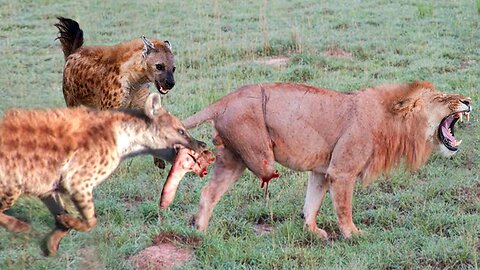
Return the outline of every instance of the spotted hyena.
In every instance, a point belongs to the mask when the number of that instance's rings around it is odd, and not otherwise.
[[[169,41],[149,40],[144,37],[112,46],[95,46],[83,47],[83,32],[78,23],[71,19],[58,17],[59,22],[55,25],[59,31],[59,38],[65,58],[63,82],[63,92],[66,103],[68,107],[83,105],[101,110],[110,109],[135,108],[142,108],[149,93],[148,87],[152,82],[161,94],[166,94],[175,84],[174,75],[175,69],[174,56],[172,52],[172,47]],[[155,158],[154,161],[157,167],[164,168],[165,164],[161,159]]]
[[[59,22],[55,25],[59,31],[59,38],[65,58],[63,82],[63,92],[67,106],[74,106],[83,105],[103,110],[107,109],[132,108],[142,108],[148,94],[148,87],[152,82],[160,93],[165,95],[175,84],[174,76],[175,68],[174,58],[170,41],[150,40],[144,37],[111,46],[83,46],[83,32],[76,21],[58,16]]]
[[[21,194],[37,196],[44,202],[56,219],[56,226],[47,239],[47,254],[56,255],[60,241],[70,230],[89,231],[96,225],[92,189],[106,180],[109,176],[125,158],[146,154],[158,156],[171,160],[169,149],[181,147],[200,153],[205,150],[205,144],[192,138],[183,126],[181,122],[161,107],[159,93],[149,95],[144,106],[144,110],[100,111],[84,107],[43,110],[11,110],[6,112],[0,124],[0,225],[13,232],[24,232],[29,230],[30,225],[4,213],[4,211],[10,208]],[[57,195],[72,202],[79,214],[78,218],[66,212]]]

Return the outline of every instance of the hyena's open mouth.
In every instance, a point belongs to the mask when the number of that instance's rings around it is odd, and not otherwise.
[[[453,151],[457,151],[462,141],[463,140],[457,140],[454,134],[454,127],[455,123],[459,120],[463,121],[463,116],[465,115],[467,121],[469,120],[469,116],[470,112],[465,110],[464,112],[460,112],[454,113],[444,118],[441,122],[439,126],[438,131],[439,139],[448,150]]]
[[[154,82],[155,86],[159,92],[160,93],[164,95],[168,93],[170,89],[167,89],[163,87],[162,86],[159,82],[155,80]]]

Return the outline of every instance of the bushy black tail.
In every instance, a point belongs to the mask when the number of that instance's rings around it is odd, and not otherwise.
[[[84,40],[83,37],[83,32],[80,28],[79,24],[75,21],[71,19],[62,17],[56,17],[60,21],[54,25],[59,29],[59,36],[56,38],[60,40],[65,59],[83,45]]]

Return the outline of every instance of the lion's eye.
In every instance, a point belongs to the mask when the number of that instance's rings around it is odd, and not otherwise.
[[[163,64],[156,64],[155,66],[157,70],[162,71],[166,70],[165,69],[165,65]]]
[[[178,133],[182,136],[186,135],[185,134],[185,131],[182,129],[178,129]]]
[[[176,67],[173,67],[173,72],[172,70],[173,74],[176,70]]]

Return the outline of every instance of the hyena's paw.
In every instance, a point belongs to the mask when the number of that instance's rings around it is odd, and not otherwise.
[[[57,253],[59,248],[60,242],[63,238],[63,237],[71,230],[67,229],[56,228],[46,237],[45,242],[45,249],[44,251],[46,256],[55,256]]]
[[[15,221],[8,225],[8,229],[13,232],[18,233],[26,233],[30,231],[31,229],[31,225],[25,222],[19,220],[15,220]]]
[[[23,221],[17,219],[13,217],[10,217],[8,223],[4,225],[6,229],[12,232],[17,233],[24,233],[29,232],[31,228],[30,224],[27,223]]]
[[[59,214],[61,215],[57,215],[56,219],[59,224],[67,228],[75,229],[75,230],[83,232],[87,232],[91,230],[92,228],[96,226],[96,218],[91,219],[89,222],[85,222],[70,215],[66,214]]]
[[[59,214],[61,215],[57,215],[56,219],[59,224],[67,228],[71,228],[77,230],[83,225],[82,221],[70,215],[66,214]]]

